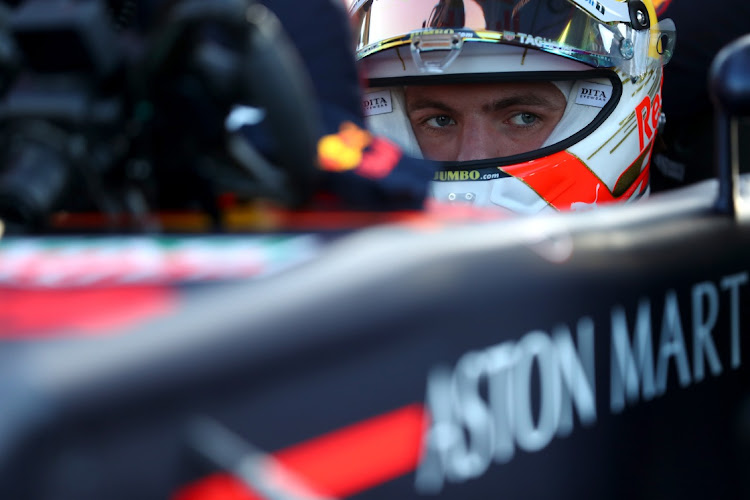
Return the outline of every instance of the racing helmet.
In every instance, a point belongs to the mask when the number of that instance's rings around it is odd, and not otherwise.
[[[370,130],[397,143],[407,155],[439,161],[431,187],[431,197],[439,201],[501,207],[515,213],[586,209],[606,202],[635,200],[649,193],[649,166],[656,133],[665,119],[661,110],[662,67],[670,60],[675,44],[675,25],[670,19],[658,20],[650,0],[355,0],[349,5],[356,42],[356,56],[366,87],[363,97],[363,110]],[[476,100],[487,93],[490,105],[480,108],[498,113],[497,132],[511,126],[511,133],[536,134],[531,142],[509,140],[516,146],[501,148],[504,139],[490,140],[481,153],[466,153],[472,140],[478,142],[479,135],[468,129],[453,136],[444,133],[461,124],[462,100],[445,108],[439,97],[445,89],[456,89]],[[460,155],[452,145],[464,141]],[[495,88],[505,89],[494,99]]]

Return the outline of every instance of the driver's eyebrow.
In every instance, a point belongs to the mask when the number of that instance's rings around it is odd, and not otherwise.
[[[527,106],[541,106],[553,109],[559,109],[562,107],[553,100],[531,93],[526,93],[511,96],[491,101],[481,107],[484,112],[497,111],[518,105]],[[418,97],[407,103],[407,113],[411,113],[423,109],[436,109],[448,113],[453,113],[457,110],[451,106],[440,100],[422,97]]]
[[[525,94],[520,94],[496,100],[482,106],[483,111],[497,111],[518,105],[527,106],[541,106],[553,109],[561,109],[560,105],[554,101],[545,97],[530,93]]]
[[[409,113],[423,109],[437,109],[449,113],[455,112],[454,108],[439,100],[432,99],[421,97],[417,97],[417,98],[407,103],[407,113]]]

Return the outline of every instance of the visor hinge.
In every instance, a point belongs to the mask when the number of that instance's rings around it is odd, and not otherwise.
[[[441,33],[435,34],[431,33],[429,34],[417,34],[412,37],[410,48],[415,65],[422,73],[442,73],[458,56],[462,50],[464,39],[459,33]]]
[[[640,0],[629,0],[628,5],[632,28],[638,31],[649,29],[651,25],[650,17],[647,9],[644,3]]]

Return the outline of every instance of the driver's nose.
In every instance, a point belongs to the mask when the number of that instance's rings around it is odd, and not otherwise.
[[[497,133],[493,130],[492,124],[478,118],[474,118],[463,121],[458,143],[458,150],[456,154],[456,161],[464,161],[477,160],[497,157],[502,156],[500,138]]]

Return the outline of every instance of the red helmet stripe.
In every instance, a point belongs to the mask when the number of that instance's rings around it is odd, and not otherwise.
[[[553,207],[559,210],[567,210],[573,208],[574,203],[582,203],[591,205],[610,202],[615,200],[606,184],[599,178],[579,159],[565,150],[541,159],[501,168],[507,173],[521,180],[531,188]]]

